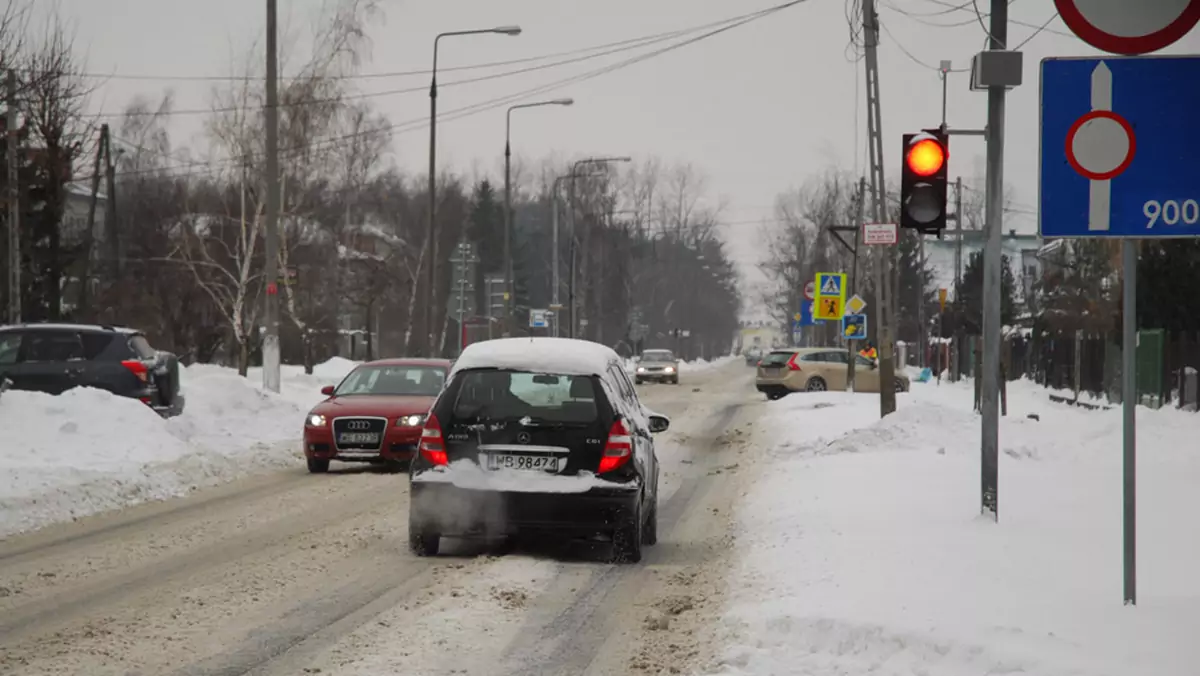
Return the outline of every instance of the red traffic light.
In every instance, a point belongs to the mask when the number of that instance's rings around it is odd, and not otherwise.
[[[926,137],[911,146],[906,157],[906,162],[910,171],[922,177],[927,177],[936,174],[945,164],[947,154],[945,148],[937,141]]]

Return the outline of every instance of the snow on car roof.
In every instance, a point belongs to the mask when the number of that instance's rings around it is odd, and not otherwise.
[[[620,359],[615,351],[601,344],[588,341],[562,338],[536,337],[532,338],[509,338],[479,342],[467,346],[453,366],[451,376],[463,370],[486,368],[494,368],[568,375],[599,375],[605,373],[610,363]]]

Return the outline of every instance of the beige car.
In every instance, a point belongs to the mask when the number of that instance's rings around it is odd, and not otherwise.
[[[849,351],[841,348],[789,348],[774,350],[765,355],[758,365],[756,377],[756,388],[774,401],[794,392],[805,391],[846,391]],[[880,388],[880,375],[875,361],[856,354],[855,392],[879,393]],[[910,379],[902,373],[895,373],[895,388],[897,392],[908,392],[910,385]]]

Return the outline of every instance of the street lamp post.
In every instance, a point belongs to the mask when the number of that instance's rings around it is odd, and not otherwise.
[[[570,307],[569,319],[571,323],[569,335],[572,339],[576,337],[578,328],[576,303],[577,241],[575,226],[574,204],[575,190],[575,179],[578,174],[578,167],[586,165],[597,165],[621,162],[630,162],[633,158],[626,156],[615,156],[613,157],[592,157],[577,161],[573,165],[569,177],[570,181],[568,203],[568,210],[570,245],[568,300]]]
[[[514,283],[513,276],[513,264],[511,242],[513,217],[511,199],[511,119],[513,110],[554,105],[561,106],[569,106],[574,104],[573,98],[561,98],[557,99],[515,105],[508,108],[506,115],[505,172],[504,240],[504,281],[505,333],[510,334],[515,326],[513,319]]]
[[[436,289],[436,257],[435,234],[436,212],[436,128],[437,106],[437,72],[438,46],[443,37],[483,34],[500,34],[514,36],[521,34],[520,26],[502,26],[493,28],[444,32],[437,35],[434,40],[430,95],[430,129],[428,195],[428,217],[425,250],[427,260],[426,275],[426,282],[428,297],[426,305],[425,331],[426,335],[426,355],[435,356],[434,336]]]

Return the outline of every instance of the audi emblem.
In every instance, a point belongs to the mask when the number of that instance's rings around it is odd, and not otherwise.
[[[371,425],[370,421],[364,420],[355,420],[347,422],[346,425],[347,429],[353,431],[365,431],[370,429]]]
[[[527,432],[520,432],[517,436],[517,441],[522,444],[527,444],[530,442],[531,438],[530,434]]]

